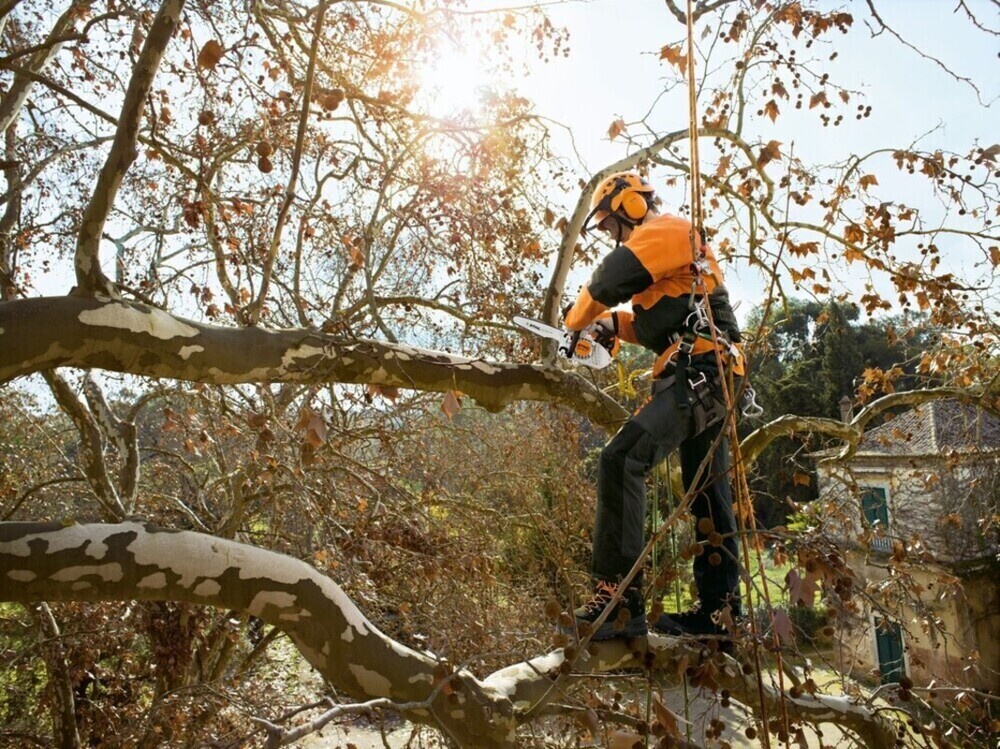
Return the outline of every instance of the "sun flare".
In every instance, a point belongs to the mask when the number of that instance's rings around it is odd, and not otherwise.
[[[437,56],[420,66],[416,78],[422,101],[429,114],[442,118],[454,117],[463,113],[475,115],[480,111],[484,97],[496,84],[495,77],[485,63],[481,51],[471,46],[462,46],[452,43],[444,43],[439,47]]]

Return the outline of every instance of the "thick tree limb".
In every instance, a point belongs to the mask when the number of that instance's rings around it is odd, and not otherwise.
[[[533,705],[546,696],[567,658],[561,650],[504,668],[481,681],[466,671],[454,672],[431,655],[414,652],[375,629],[337,585],[303,562],[270,551],[188,531],[174,531],[136,523],[67,526],[56,523],[0,523],[0,600],[23,602],[58,601],[173,600],[247,612],[285,631],[306,659],[342,692],[361,699],[386,699],[408,719],[440,728],[462,745],[485,748],[514,746],[516,722],[531,719]],[[706,666],[701,664],[698,650],[675,639],[652,635],[647,640],[613,640],[595,644],[593,653],[573,654],[575,674],[652,666],[677,673],[676,661],[684,657],[697,668],[711,669],[712,679],[739,699],[756,708],[756,676],[743,674],[739,663],[722,655]],[[895,743],[893,723],[865,705],[845,697],[783,695],[772,687],[763,693],[772,708],[783,700],[790,718],[813,723],[834,723],[856,734],[871,748],[886,749]],[[444,680],[451,688],[439,689]]]
[[[775,715],[782,700],[790,720],[815,724],[832,723],[855,734],[871,749],[888,749],[896,744],[896,731],[893,722],[864,704],[849,697],[804,694],[794,698],[765,683],[764,698],[770,713]],[[573,672],[575,677],[614,670],[653,668],[676,674],[678,662],[682,659],[693,665],[702,663],[701,646],[685,644],[682,640],[650,633],[646,641],[618,639],[593,643],[593,653],[583,652],[574,656]],[[520,714],[531,712],[531,706],[547,696],[553,680],[566,660],[564,651],[559,650],[500,670],[485,678],[483,684],[506,694]],[[733,658],[717,653],[708,667],[720,689],[728,689],[734,697],[755,709],[760,709],[756,674],[743,674],[740,664]]]
[[[835,460],[845,460],[854,454],[869,422],[886,411],[901,406],[914,406],[940,399],[954,399],[989,410],[1000,416],[1000,404],[995,397],[988,394],[958,388],[942,387],[894,393],[884,396],[868,404],[849,424],[835,419],[788,415],[780,417],[759,428],[745,438],[741,444],[741,454],[747,466],[753,463],[772,441],[780,437],[798,433],[814,433],[835,437],[844,441],[841,451],[835,456]]]
[[[280,554],[198,533],[173,531],[136,523],[64,526],[58,523],[0,523],[0,599],[8,601],[124,601],[131,600],[180,601],[249,613],[286,632],[304,657],[340,691],[361,698],[388,698],[399,704],[426,703],[428,707],[402,711],[408,720],[436,726],[468,747],[490,749],[513,746],[513,709],[507,697],[465,672],[451,673],[431,655],[418,653],[390,639],[374,627],[337,585],[307,564]],[[451,695],[437,688],[447,678]]]
[[[77,242],[75,265],[78,293],[114,296],[112,285],[101,270],[99,260],[99,246],[105,223],[111,210],[125,174],[137,156],[136,144],[147,97],[164,52],[179,23],[185,0],[164,0],[155,17],[133,70],[125,96],[114,140],[82,219]]]
[[[61,366],[104,369],[140,375],[218,384],[259,382],[346,383],[373,384],[440,392],[459,390],[489,410],[500,410],[514,401],[529,400],[564,403],[605,428],[614,429],[627,417],[627,411],[580,376],[570,372],[535,365],[494,363],[418,348],[360,339],[349,339],[308,329],[267,330],[256,327],[238,329],[197,323],[142,304],[71,296],[18,300],[0,303],[0,382]]]
[[[43,641],[40,643],[49,677],[49,687],[56,708],[51,711],[53,727],[56,743],[60,749],[77,749],[82,746],[75,718],[75,699],[71,674],[65,656],[65,645],[57,622],[48,604],[43,602],[35,606],[27,606],[29,613],[35,621]]]
[[[23,67],[29,71],[37,73],[49,62],[62,46],[59,40],[75,29],[76,22],[80,17],[81,3],[74,0],[55,22],[41,48],[32,55]],[[0,100],[0,131],[6,131],[16,119],[30,92],[32,79],[18,71],[11,85]],[[17,3],[8,3],[0,8],[0,17],[4,17]]]
[[[79,460],[85,477],[101,507],[106,520],[120,520],[127,515],[117,488],[111,479],[105,459],[102,435],[94,416],[80,400],[70,386],[58,372],[47,370],[42,373],[60,407],[73,422],[79,434],[80,442]]]
[[[134,510],[140,470],[140,458],[136,427],[133,421],[124,421],[117,416],[107,402],[99,386],[88,371],[83,384],[83,392],[95,421],[107,440],[114,444],[119,455],[120,467],[118,478],[118,491],[122,503],[128,514]]]

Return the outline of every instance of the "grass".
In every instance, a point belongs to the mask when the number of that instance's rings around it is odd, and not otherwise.
[[[784,581],[787,574],[791,568],[791,564],[775,565],[767,552],[762,552],[760,563],[755,552],[751,551],[749,575],[753,583],[753,589],[751,594],[752,602],[755,608],[763,605],[765,584],[769,600],[773,606],[787,603],[788,599]],[[696,599],[693,589],[693,583],[690,564],[678,559],[677,570],[680,576],[674,583],[674,589],[665,594],[663,599],[664,609],[667,613],[682,611],[691,608]],[[670,559],[662,560],[659,566],[672,564]],[[745,585],[741,589],[745,598]],[[763,566],[763,575],[760,573]]]

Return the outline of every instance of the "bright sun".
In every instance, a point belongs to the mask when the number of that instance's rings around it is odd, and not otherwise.
[[[466,113],[474,115],[480,110],[483,97],[495,84],[494,77],[484,64],[481,53],[475,49],[462,47],[450,42],[444,42],[439,49],[437,56],[420,67],[417,72],[416,81],[420,90],[419,95],[429,114],[436,117],[447,118]]]

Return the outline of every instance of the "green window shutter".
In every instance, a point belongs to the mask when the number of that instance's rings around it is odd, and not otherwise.
[[[905,662],[903,652],[902,632],[899,623],[881,618],[877,618],[875,631],[877,651],[882,683],[898,683],[905,674]]]
[[[861,505],[866,525],[873,530],[878,529],[883,533],[889,533],[889,520],[885,489],[878,487],[867,487],[862,490]],[[872,540],[872,548],[879,551],[890,551],[892,542],[886,537],[880,537]]]

